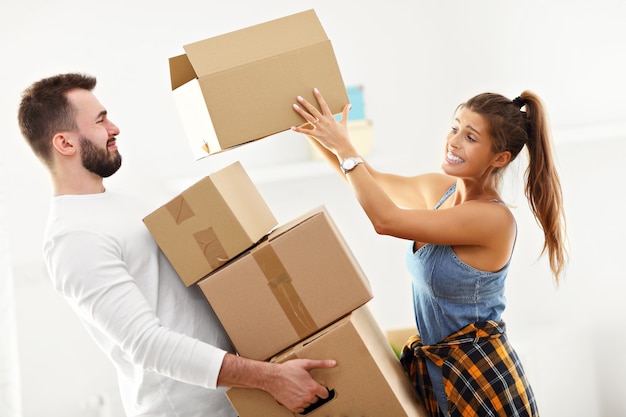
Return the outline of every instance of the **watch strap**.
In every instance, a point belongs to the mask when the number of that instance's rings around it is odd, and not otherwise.
[[[341,169],[344,175],[353,170],[357,166],[362,163],[364,163],[364,160],[360,157],[350,157],[343,159],[340,164]],[[345,166],[349,163],[353,163],[352,164],[351,166]]]

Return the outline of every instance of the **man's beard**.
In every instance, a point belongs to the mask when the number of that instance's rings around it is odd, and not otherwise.
[[[104,178],[106,178],[114,174],[120,168],[122,161],[122,157],[116,149],[114,154],[111,154],[108,149],[99,149],[85,136],[80,136],[81,152],[81,158],[83,166],[89,171]]]

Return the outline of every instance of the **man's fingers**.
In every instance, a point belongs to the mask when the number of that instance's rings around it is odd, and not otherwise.
[[[308,360],[305,366],[305,370],[306,369],[309,371],[313,369],[320,368],[331,368],[336,366],[336,361],[334,360],[328,359],[330,360]]]
[[[316,395],[318,398],[323,400],[328,398],[329,394],[329,392],[328,388],[325,387],[320,385],[320,388],[317,390]]]

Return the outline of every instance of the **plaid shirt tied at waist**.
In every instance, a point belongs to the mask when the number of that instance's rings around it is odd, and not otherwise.
[[[473,323],[447,337],[436,345],[424,346],[419,336],[413,336],[406,344],[402,353],[401,362],[425,408],[431,417],[444,417],[437,404],[426,365],[426,360],[430,360],[442,369],[444,386],[448,401],[449,417],[539,417],[534,396],[517,355],[508,342],[504,322],[487,321]]]

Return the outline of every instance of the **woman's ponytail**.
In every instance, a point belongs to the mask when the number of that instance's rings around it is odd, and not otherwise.
[[[567,255],[565,244],[565,221],[561,186],[555,165],[547,118],[543,104],[537,95],[529,91],[524,91],[521,95],[512,100],[498,94],[490,93],[479,94],[461,105],[482,115],[488,122],[493,143],[493,149],[495,153],[507,151],[511,153],[512,162],[526,145],[529,155],[529,163],[525,173],[525,193],[532,211],[544,233],[544,244],[541,254],[547,254],[551,269],[555,277],[557,284],[565,266]],[[502,170],[498,169],[494,171],[497,184],[502,174]]]
[[[544,244],[541,254],[547,253],[551,269],[556,279],[557,283],[566,263],[567,252],[565,246],[565,221],[561,186],[559,176],[556,169],[547,118],[543,104],[535,94],[525,90],[519,97],[524,107],[528,137],[526,144],[529,155],[529,163],[525,173],[526,182],[525,191],[531,210],[544,232]]]

